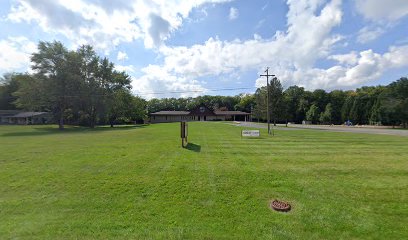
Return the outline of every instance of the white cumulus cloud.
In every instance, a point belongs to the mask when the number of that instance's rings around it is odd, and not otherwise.
[[[190,47],[162,47],[160,50],[164,57],[164,67],[170,71],[180,74],[196,77],[211,75],[217,75],[230,72],[238,68],[241,70],[256,69],[269,64],[276,68],[280,66],[291,68],[305,68],[312,67],[317,59],[328,56],[333,45],[342,39],[341,35],[331,35],[331,29],[336,26],[341,22],[341,18],[340,1],[334,0],[325,6],[318,16],[315,12],[318,6],[312,3],[308,5],[300,4],[295,0],[292,4],[289,0],[288,27],[287,33],[277,32],[272,39],[262,39],[258,34],[254,39],[243,41],[239,40],[231,41],[222,41],[217,38],[211,38],[201,45],[197,44]],[[303,9],[299,9],[299,5],[303,5]]]
[[[231,7],[229,11],[229,18],[230,20],[234,20],[238,18],[239,14],[239,12],[237,8]]]
[[[150,1],[140,0],[130,1],[120,0],[116,1],[102,0],[72,0],[68,1],[58,0],[15,0],[7,19],[12,22],[26,22],[39,25],[45,32],[62,34],[76,44],[91,44],[100,49],[108,50],[113,48],[121,43],[132,42],[137,39],[143,39],[147,48],[151,48],[159,46],[170,36],[171,32],[179,28],[192,9],[206,3],[215,3],[224,2],[230,0],[210,0],[180,1],[172,0],[164,1],[158,0]]]
[[[0,40],[0,74],[3,74],[7,72],[16,71],[25,71],[29,68],[30,64],[30,58],[31,54],[37,50],[37,47],[35,43],[29,40],[25,37],[9,37],[6,39]]]
[[[150,68],[159,69],[162,74],[158,76],[154,71],[149,71],[149,75],[138,79],[142,82],[150,82],[150,87],[160,87],[156,79],[161,79],[165,76],[170,79],[176,80],[180,78],[186,83],[187,79],[197,79],[201,77],[210,76],[220,77],[224,74],[230,74],[237,71],[253,70],[260,71],[266,66],[270,66],[270,72],[277,75],[286,87],[295,84],[309,89],[324,88],[329,89],[354,87],[377,79],[389,70],[400,67],[408,66],[408,46],[391,47],[388,52],[382,54],[376,53],[370,49],[359,52],[353,51],[343,54],[332,54],[333,49],[340,44],[344,37],[332,33],[332,29],[341,23],[342,13],[340,0],[333,0],[323,5],[321,1],[296,1],[288,0],[289,10],[287,16],[288,28],[286,32],[277,32],[273,38],[265,39],[257,35],[252,39],[243,41],[238,39],[233,41],[223,41],[217,38],[209,38],[204,44],[197,44],[190,47],[178,46],[173,47],[163,46],[159,49],[164,59],[163,65],[151,65]],[[322,59],[334,60],[335,64],[331,67],[325,68],[319,68],[315,66],[317,61]],[[254,80],[257,87],[265,85],[265,80],[254,76]],[[166,80],[169,88],[176,82]],[[196,85],[201,83],[194,80],[191,84]]]
[[[128,57],[127,53],[120,51],[119,51],[117,55],[117,60],[120,61],[127,60],[128,58]]]
[[[182,97],[193,96],[197,96],[206,92],[206,90],[199,81],[196,80],[196,79],[179,76],[172,74],[164,68],[160,66],[154,65],[150,65],[142,69],[143,75],[140,77],[134,77],[132,82],[134,94],[141,95],[146,98],[169,97],[173,97],[176,95]]]
[[[399,19],[408,15],[408,0],[356,0],[355,2],[357,11],[363,15],[367,19],[377,21],[381,21],[385,20],[390,21],[394,21]]]
[[[332,55],[327,58],[333,60],[334,60],[338,62],[339,64],[346,65],[353,65],[357,63],[358,61],[358,56],[356,52],[354,51],[351,52],[346,54],[342,54]]]
[[[385,27],[379,27],[381,26],[374,27],[366,26],[359,30],[357,38],[357,42],[365,44],[363,43],[366,43],[372,41],[376,39],[385,33]]]
[[[132,65],[124,65],[116,64],[115,67],[116,70],[119,71],[123,71],[129,74],[134,74],[136,72],[136,68]]]
[[[174,92],[168,96],[189,96],[201,94],[206,91],[205,84],[201,79],[210,77],[215,79],[238,72],[253,71],[262,71],[266,66],[270,66],[270,72],[277,75],[282,80],[284,87],[295,84],[309,89],[322,88],[328,89],[354,87],[378,79],[389,70],[408,66],[408,45],[392,46],[384,53],[378,53],[371,49],[360,51],[352,51],[341,54],[336,51],[344,42],[345,37],[334,33],[333,29],[341,24],[343,15],[341,0],[287,0],[288,9],[286,29],[275,33],[272,38],[264,38],[256,33],[252,39],[225,41],[216,36],[210,37],[206,41],[189,46],[166,46],[166,40],[182,26],[184,20],[189,17],[191,10],[204,4],[225,2],[230,0],[163,1],[159,0],[112,1],[108,0],[14,0],[11,10],[6,19],[12,22],[25,22],[37,25],[45,32],[65,36],[73,45],[92,44],[98,49],[110,51],[120,44],[141,40],[147,48],[153,48],[158,55],[156,60],[163,62],[149,65],[139,70],[133,65],[116,65],[116,69],[129,72],[133,77],[133,89],[135,93],[142,93],[146,98],[167,96],[153,93]],[[383,0],[356,0],[357,11],[370,21],[370,25],[364,27],[357,33],[357,41],[361,43],[372,41],[384,34],[386,29],[380,26],[389,26],[384,21],[395,21],[408,15],[408,0],[390,0],[385,5]],[[14,38],[0,39],[0,71],[28,68],[30,55],[37,47],[25,37]],[[237,8],[230,7],[228,18],[233,20],[240,16]],[[316,66],[320,60],[332,60],[333,66],[322,68]],[[129,59],[127,53],[118,50],[116,57],[119,62]],[[257,87],[265,85],[265,80],[255,75],[253,80]],[[265,21],[263,24],[272,24]]]
[[[328,89],[356,87],[379,78],[388,71],[396,68],[407,67],[408,65],[408,45],[402,46],[391,46],[387,52],[383,54],[376,53],[371,49],[359,52],[358,55],[355,51],[348,54],[330,56],[330,58],[339,60],[346,64],[342,66],[336,66],[326,69],[311,68],[302,73],[298,71],[295,71],[288,74],[291,78],[298,78],[301,74],[305,78],[311,79],[310,81],[300,85],[312,88],[324,88]]]
[[[217,38],[210,38],[203,44],[197,44],[190,47],[180,46],[163,46],[158,49],[164,60],[163,64],[151,65],[146,69],[154,69],[158,71],[144,71],[146,75],[137,78],[134,84],[135,91],[142,89],[161,89],[165,87],[169,89],[175,89],[178,80],[188,89],[199,87],[203,84],[195,80],[201,77],[208,76],[218,77],[223,74],[231,73],[235,71],[258,70],[270,65],[271,71],[277,73],[281,80],[287,83],[306,84],[311,79],[300,76],[293,79],[293,72],[312,68],[317,60],[328,56],[333,46],[344,38],[331,32],[333,27],[340,25],[342,14],[340,0],[333,0],[326,4],[318,11],[321,6],[321,2],[311,1],[307,2],[289,1],[288,24],[287,32],[277,32],[272,39],[264,39],[256,34],[253,39],[243,41],[238,39],[233,41],[223,41]]]

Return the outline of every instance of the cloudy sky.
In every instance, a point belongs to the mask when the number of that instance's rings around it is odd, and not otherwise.
[[[70,49],[75,49],[82,44],[92,44],[101,56],[108,56],[116,65],[117,69],[124,70],[133,77],[133,92],[147,98],[189,96],[208,94],[234,95],[243,92],[254,92],[256,87],[267,83],[258,76],[268,66],[271,73],[277,75],[285,87],[296,84],[311,90],[321,88],[328,90],[337,89],[350,89],[365,85],[387,84],[408,73],[408,0],[285,0],[133,0],[0,0],[0,74],[15,71],[27,71],[30,67],[29,56],[35,51],[38,41],[61,41]]]

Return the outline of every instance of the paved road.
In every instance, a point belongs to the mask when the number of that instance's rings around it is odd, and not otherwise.
[[[403,136],[408,137],[408,130],[391,129],[377,128],[360,127],[352,126],[351,127],[345,126],[326,126],[312,125],[290,124],[287,128],[281,125],[273,128],[281,130],[293,130],[304,129],[323,130],[335,132],[349,132],[358,133],[377,134],[390,135]],[[241,122],[236,125],[257,128],[267,128],[267,125],[263,123],[245,122]]]
[[[263,123],[251,122],[236,122],[231,125],[246,127],[256,128],[263,129],[267,129],[267,124]],[[271,124],[271,128],[282,130],[288,131],[297,130],[301,130],[298,128],[285,127],[285,125],[273,126],[273,124]]]

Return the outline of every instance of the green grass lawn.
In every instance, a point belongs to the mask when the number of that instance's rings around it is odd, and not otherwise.
[[[0,126],[0,239],[247,239],[408,239],[408,138],[404,137],[366,134],[340,133],[311,130],[276,130],[276,137],[267,137],[265,131],[261,129],[262,139],[240,139],[240,128],[223,123],[195,122],[189,124],[189,149],[181,148],[179,123],[164,124],[136,127],[97,128],[93,130],[81,128],[70,128],[61,133],[53,126]],[[289,201],[294,209],[288,213],[279,213],[269,209],[269,201],[274,198]]]

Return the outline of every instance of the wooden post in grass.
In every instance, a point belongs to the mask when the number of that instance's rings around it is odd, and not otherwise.
[[[180,128],[181,132],[182,147],[185,148],[187,146],[188,142],[188,124],[185,122],[181,122]]]

